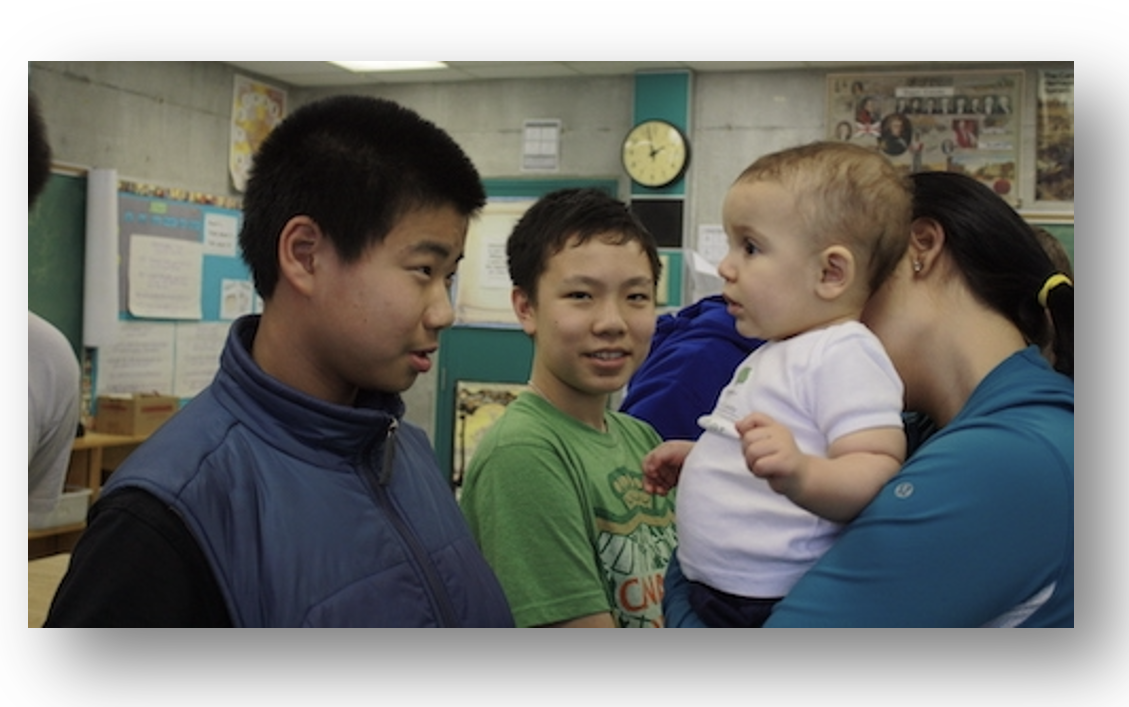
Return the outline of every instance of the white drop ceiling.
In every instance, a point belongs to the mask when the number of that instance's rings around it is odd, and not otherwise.
[[[896,61],[732,62],[604,62],[589,61],[575,62],[515,62],[447,61],[448,68],[435,70],[417,70],[387,73],[354,73],[328,62],[282,62],[225,62],[233,67],[296,87],[352,86],[369,84],[443,82],[500,79],[558,78],[568,77],[630,75],[640,71],[669,70],[690,70],[698,73],[713,72],[804,69],[844,70],[865,69],[890,69],[901,66],[922,66],[923,62]]]

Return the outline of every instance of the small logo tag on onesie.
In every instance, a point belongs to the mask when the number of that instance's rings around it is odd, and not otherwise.
[[[734,439],[740,439],[734,424],[731,420],[725,418],[717,415],[704,415],[698,418],[697,423],[703,430],[712,431],[727,437]]]
[[[739,369],[732,384],[724,389],[713,412],[698,418],[697,423],[702,429],[714,432],[731,439],[741,439],[735,428],[735,421],[741,417],[738,410],[735,399],[740,395],[737,386],[746,382],[751,374],[751,367],[745,366]]]

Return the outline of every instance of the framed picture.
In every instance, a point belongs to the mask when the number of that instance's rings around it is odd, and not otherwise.
[[[1015,206],[1019,199],[1018,183],[1022,119],[1023,71],[980,72],[946,73],[886,73],[832,74],[828,76],[827,124],[828,138],[875,148],[909,172],[932,170],[961,172],[980,180]]]
[[[245,191],[253,156],[265,138],[285,117],[287,110],[287,93],[284,89],[243,76],[235,75],[234,82],[230,132],[229,169],[234,188],[241,193]]]
[[[486,433],[502,414],[507,406],[523,391],[528,389],[527,384],[471,381],[456,381],[456,395],[452,474],[451,482],[456,491],[460,488],[467,468],[478,445]]]
[[[1035,195],[1037,201],[1066,202],[1073,204],[1074,198],[1073,178],[1074,166],[1074,70],[1053,71],[1046,70],[1039,73],[1036,101],[1036,174]]]

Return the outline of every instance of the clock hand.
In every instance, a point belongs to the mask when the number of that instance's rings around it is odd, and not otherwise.
[[[652,126],[648,125],[647,128],[647,142],[648,148],[649,156],[652,161],[657,153],[654,146],[653,134],[652,130]]]

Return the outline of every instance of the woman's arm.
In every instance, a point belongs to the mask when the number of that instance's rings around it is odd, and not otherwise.
[[[973,627],[987,624],[1054,585],[1057,601],[1073,603],[1073,491],[1072,462],[1030,433],[1011,434],[985,425],[955,434],[938,433],[846,528],[834,546],[803,576],[774,611],[766,626],[940,627]]]
[[[839,523],[849,522],[872,500],[886,482],[897,473],[905,456],[906,440],[904,430],[895,427],[866,429],[841,436],[830,444],[827,458],[801,453],[790,430],[763,414],[753,413],[737,423],[747,464],[753,474],[766,480],[774,491],[785,495],[794,503],[817,515]]]

